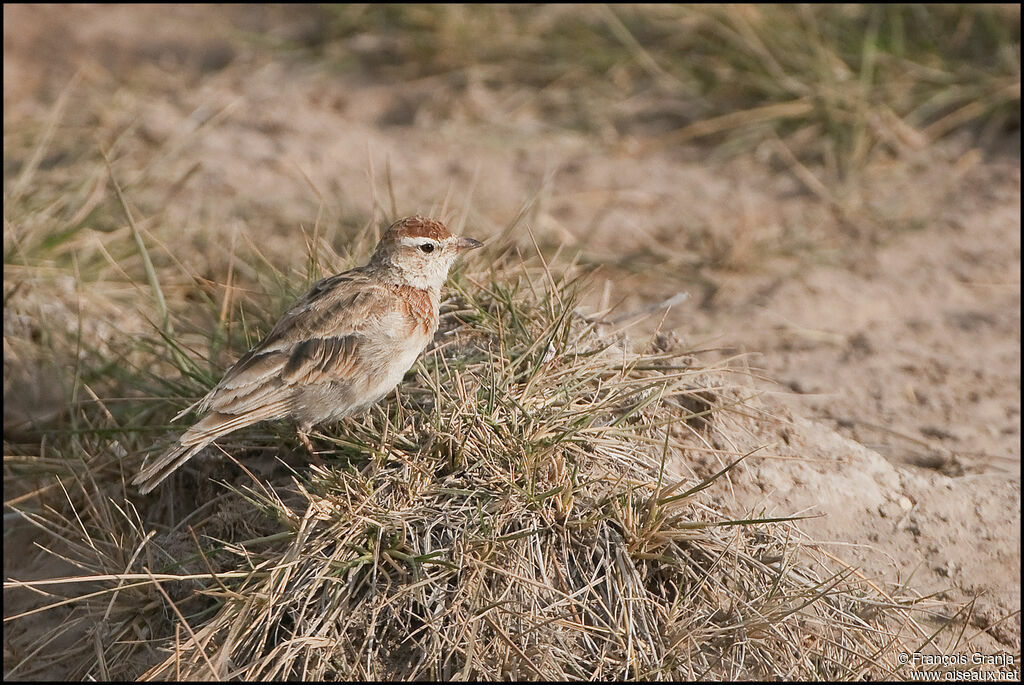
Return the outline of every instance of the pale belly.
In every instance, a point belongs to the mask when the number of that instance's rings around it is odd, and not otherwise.
[[[381,399],[397,386],[415,362],[432,337],[419,335],[404,341],[400,346],[390,345],[390,354],[381,350],[367,350],[362,372],[342,381],[319,384],[302,388],[297,403],[296,418],[301,428],[306,430],[313,425],[336,420],[363,410]]]
[[[399,384],[408,370],[412,367],[425,347],[429,339],[410,340],[410,344],[395,357],[394,361],[381,369],[376,380],[371,380],[366,384],[365,391],[366,400],[365,407],[379,400]]]

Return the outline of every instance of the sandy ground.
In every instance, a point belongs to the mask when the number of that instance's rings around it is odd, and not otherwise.
[[[954,138],[868,169],[851,195],[852,221],[809,191],[769,147],[715,162],[701,148],[661,149],[643,103],[625,103],[613,113],[617,127],[602,137],[550,126],[542,102],[504,91],[469,73],[393,85],[273,56],[239,39],[237,29],[258,28],[272,17],[204,8],[4,7],[4,135],[26,120],[45,120],[62,90],[71,84],[61,126],[81,132],[80,146],[111,143],[99,132],[122,131],[118,152],[125,168],[139,168],[138,158],[157,159],[145,172],[165,181],[160,195],[130,195],[155,236],[200,253],[197,273],[222,280],[232,232],[242,231],[277,265],[301,268],[298,227],[319,223],[335,246],[346,239],[331,232],[340,217],[369,215],[386,165],[390,168],[400,214],[448,209],[475,238],[494,235],[543,187],[527,221],[540,243],[603,264],[587,303],[618,302],[623,313],[686,291],[690,299],[635,326],[637,339],[659,326],[692,348],[714,347],[764,376],[758,403],[778,421],[750,425],[748,449],[768,444],[718,495],[740,512],[825,514],[800,526],[879,583],[907,583],[922,594],[935,593],[949,615],[968,599],[978,598],[967,636],[986,649],[1020,650],[1020,140],[1006,141],[1006,151],[973,149],[969,140]],[[5,576],[32,574],[6,554]],[[528,233],[515,236],[524,251],[534,249]],[[286,23],[280,32],[301,32],[304,27]]]

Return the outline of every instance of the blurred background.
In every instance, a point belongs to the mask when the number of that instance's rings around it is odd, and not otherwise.
[[[923,582],[986,593],[993,636],[1019,649],[1019,620],[996,619],[1019,610],[1020,306],[1020,5],[572,5],[4,6],[4,453],[40,449],[40,428],[59,424],[73,399],[120,392],[101,364],[84,384],[75,380],[83,351],[113,359],[111,339],[151,333],[155,321],[187,321],[196,306],[196,283],[227,308],[310,274],[309,245],[330,247],[348,267],[365,259],[381,222],[411,213],[440,214],[468,235],[485,240],[503,235],[516,250],[593,269],[584,303],[593,310],[657,311],[630,331],[638,340],[657,332],[693,349],[712,348],[763,377],[762,401],[816,422],[836,435],[833,453],[852,441],[885,457],[904,481],[926,478],[935,500],[898,499],[901,536],[887,543],[920,550]],[[130,231],[111,179],[117,182],[138,226]],[[144,285],[157,274],[163,288],[158,302]],[[872,530],[850,528],[847,538],[869,543]]]

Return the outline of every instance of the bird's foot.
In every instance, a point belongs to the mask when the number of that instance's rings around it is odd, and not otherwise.
[[[325,466],[323,462],[315,451],[307,433],[301,429],[297,429],[297,434],[300,440],[310,454],[312,460],[315,465],[322,467]]]

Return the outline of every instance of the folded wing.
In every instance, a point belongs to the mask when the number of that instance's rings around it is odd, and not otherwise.
[[[295,408],[299,388],[326,382],[343,384],[359,370],[361,356],[367,353],[365,330],[378,325],[390,313],[385,292],[356,269],[319,282],[286,312],[267,336],[228,370],[220,381],[197,405],[197,411],[208,413],[180,436],[178,444],[140,471],[132,482],[144,493],[148,492],[204,447],[223,435],[260,421],[288,417]]]

